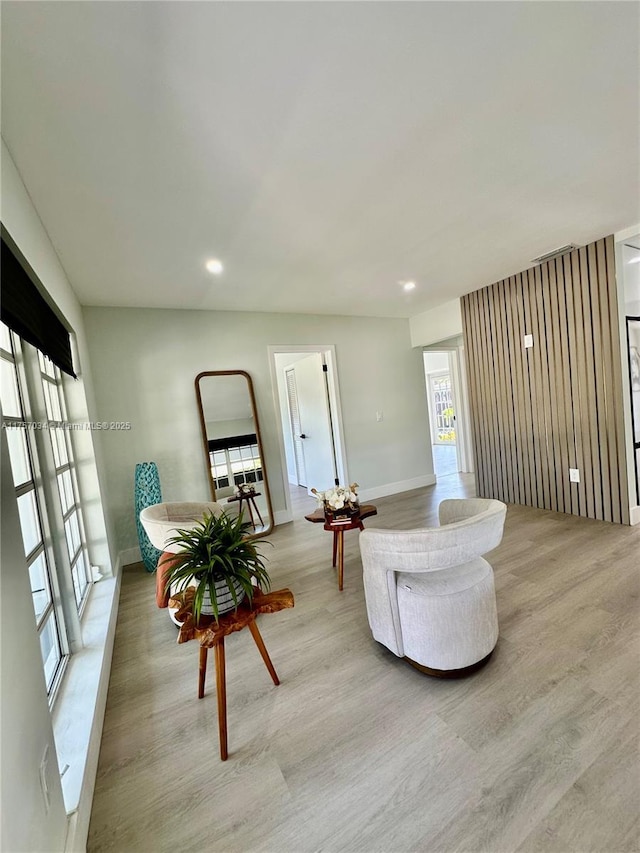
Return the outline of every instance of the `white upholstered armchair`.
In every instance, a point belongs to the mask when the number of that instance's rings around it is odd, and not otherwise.
[[[205,515],[219,516],[226,508],[218,502],[166,502],[145,507],[140,513],[140,520],[153,546],[162,552],[158,562],[156,577],[156,602],[159,608],[167,608],[170,596],[166,588],[167,576],[173,564],[173,556],[179,552],[179,546],[169,543],[170,539],[177,534],[179,529],[190,529],[202,521]],[[176,625],[181,624],[174,618],[178,608],[169,608],[170,617]]]
[[[498,500],[475,498],[444,500],[439,507],[440,527],[401,531],[369,528],[360,533],[365,595],[369,622],[374,638],[393,652],[429,674],[450,677],[466,674],[478,668],[489,659],[498,639],[498,624],[492,566],[481,556],[496,547],[501,542],[507,506]]]

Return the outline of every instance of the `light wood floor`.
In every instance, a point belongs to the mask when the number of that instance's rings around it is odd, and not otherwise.
[[[318,503],[316,499],[308,494],[306,488],[294,485],[289,485],[290,503],[294,519],[303,518],[305,514],[311,513],[318,507]]]
[[[89,851],[263,851],[304,853],[308,851],[530,853],[534,851],[616,853],[640,849],[638,814],[640,792],[638,707],[640,530],[510,505],[503,544],[490,555],[496,577],[501,639],[489,665],[466,680],[442,681],[421,674],[373,641],[367,625],[356,531],[345,534],[345,590],[340,594],[330,565],[331,539],[319,526],[300,520],[275,530],[268,550],[275,589],[289,585],[296,597],[295,609],[260,617],[260,628],[282,683],[274,687],[247,630],[227,639],[229,761],[218,761],[214,669],[210,669],[206,698],[197,700],[198,645],[176,645],[176,629],[154,603],[154,579],[138,565],[125,569],[109,694],[88,847]],[[434,523],[438,501],[449,495],[471,493],[472,483],[454,476],[433,487],[376,501],[380,514],[368,526],[404,528]]]

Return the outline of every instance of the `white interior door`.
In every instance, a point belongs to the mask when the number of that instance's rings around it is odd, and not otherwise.
[[[291,439],[294,451],[294,458],[296,474],[296,484],[307,487],[307,481],[305,469],[303,441],[300,436],[302,432],[299,409],[295,371],[292,367],[285,371],[288,404],[289,406],[289,424],[291,432]]]
[[[307,490],[314,488],[324,490],[334,485],[335,471],[334,454],[326,384],[322,358],[319,353],[314,353],[292,365],[295,372],[301,443],[303,451]]]

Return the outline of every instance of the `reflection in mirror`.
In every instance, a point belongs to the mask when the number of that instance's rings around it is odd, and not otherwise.
[[[243,513],[244,520],[251,524],[250,530],[256,537],[268,534],[273,529],[273,516],[267,479],[263,461],[263,453],[252,382],[249,374],[243,371],[211,371],[198,374],[195,381],[196,394],[199,408],[207,474],[210,484],[212,499],[222,503],[230,513]]]

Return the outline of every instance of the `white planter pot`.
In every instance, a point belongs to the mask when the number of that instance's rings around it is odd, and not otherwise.
[[[234,609],[236,606],[226,581],[217,581],[214,585],[217,592],[218,610],[219,616]],[[205,615],[214,615],[214,611],[210,598],[209,591],[205,589],[201,611]],[[183,590],[188,586],[197,586],[197,582],[193,577],[190,582],[185,586],[171,585],[171,593],[175,594]],[[233,584],[235,589],[238,602],[239,603],[244,599],[245,594],[241,585],[235,580]],[[178,611],[178,608],[169,608],[169,615],[172,621],[177,626],[181,628],[182,622],[178,621],[175,615]]]
[[[218,608],[218,614],[221,615],[235,609],[236,605],[227,582],[223,580],[214,583]],[[202,603],[201,612],[204,615],[215,615],[208,588],[205,590]],[[234,579],[233,584],[238,604],[244,599],[245,595],[244,591],[240,583]]]

